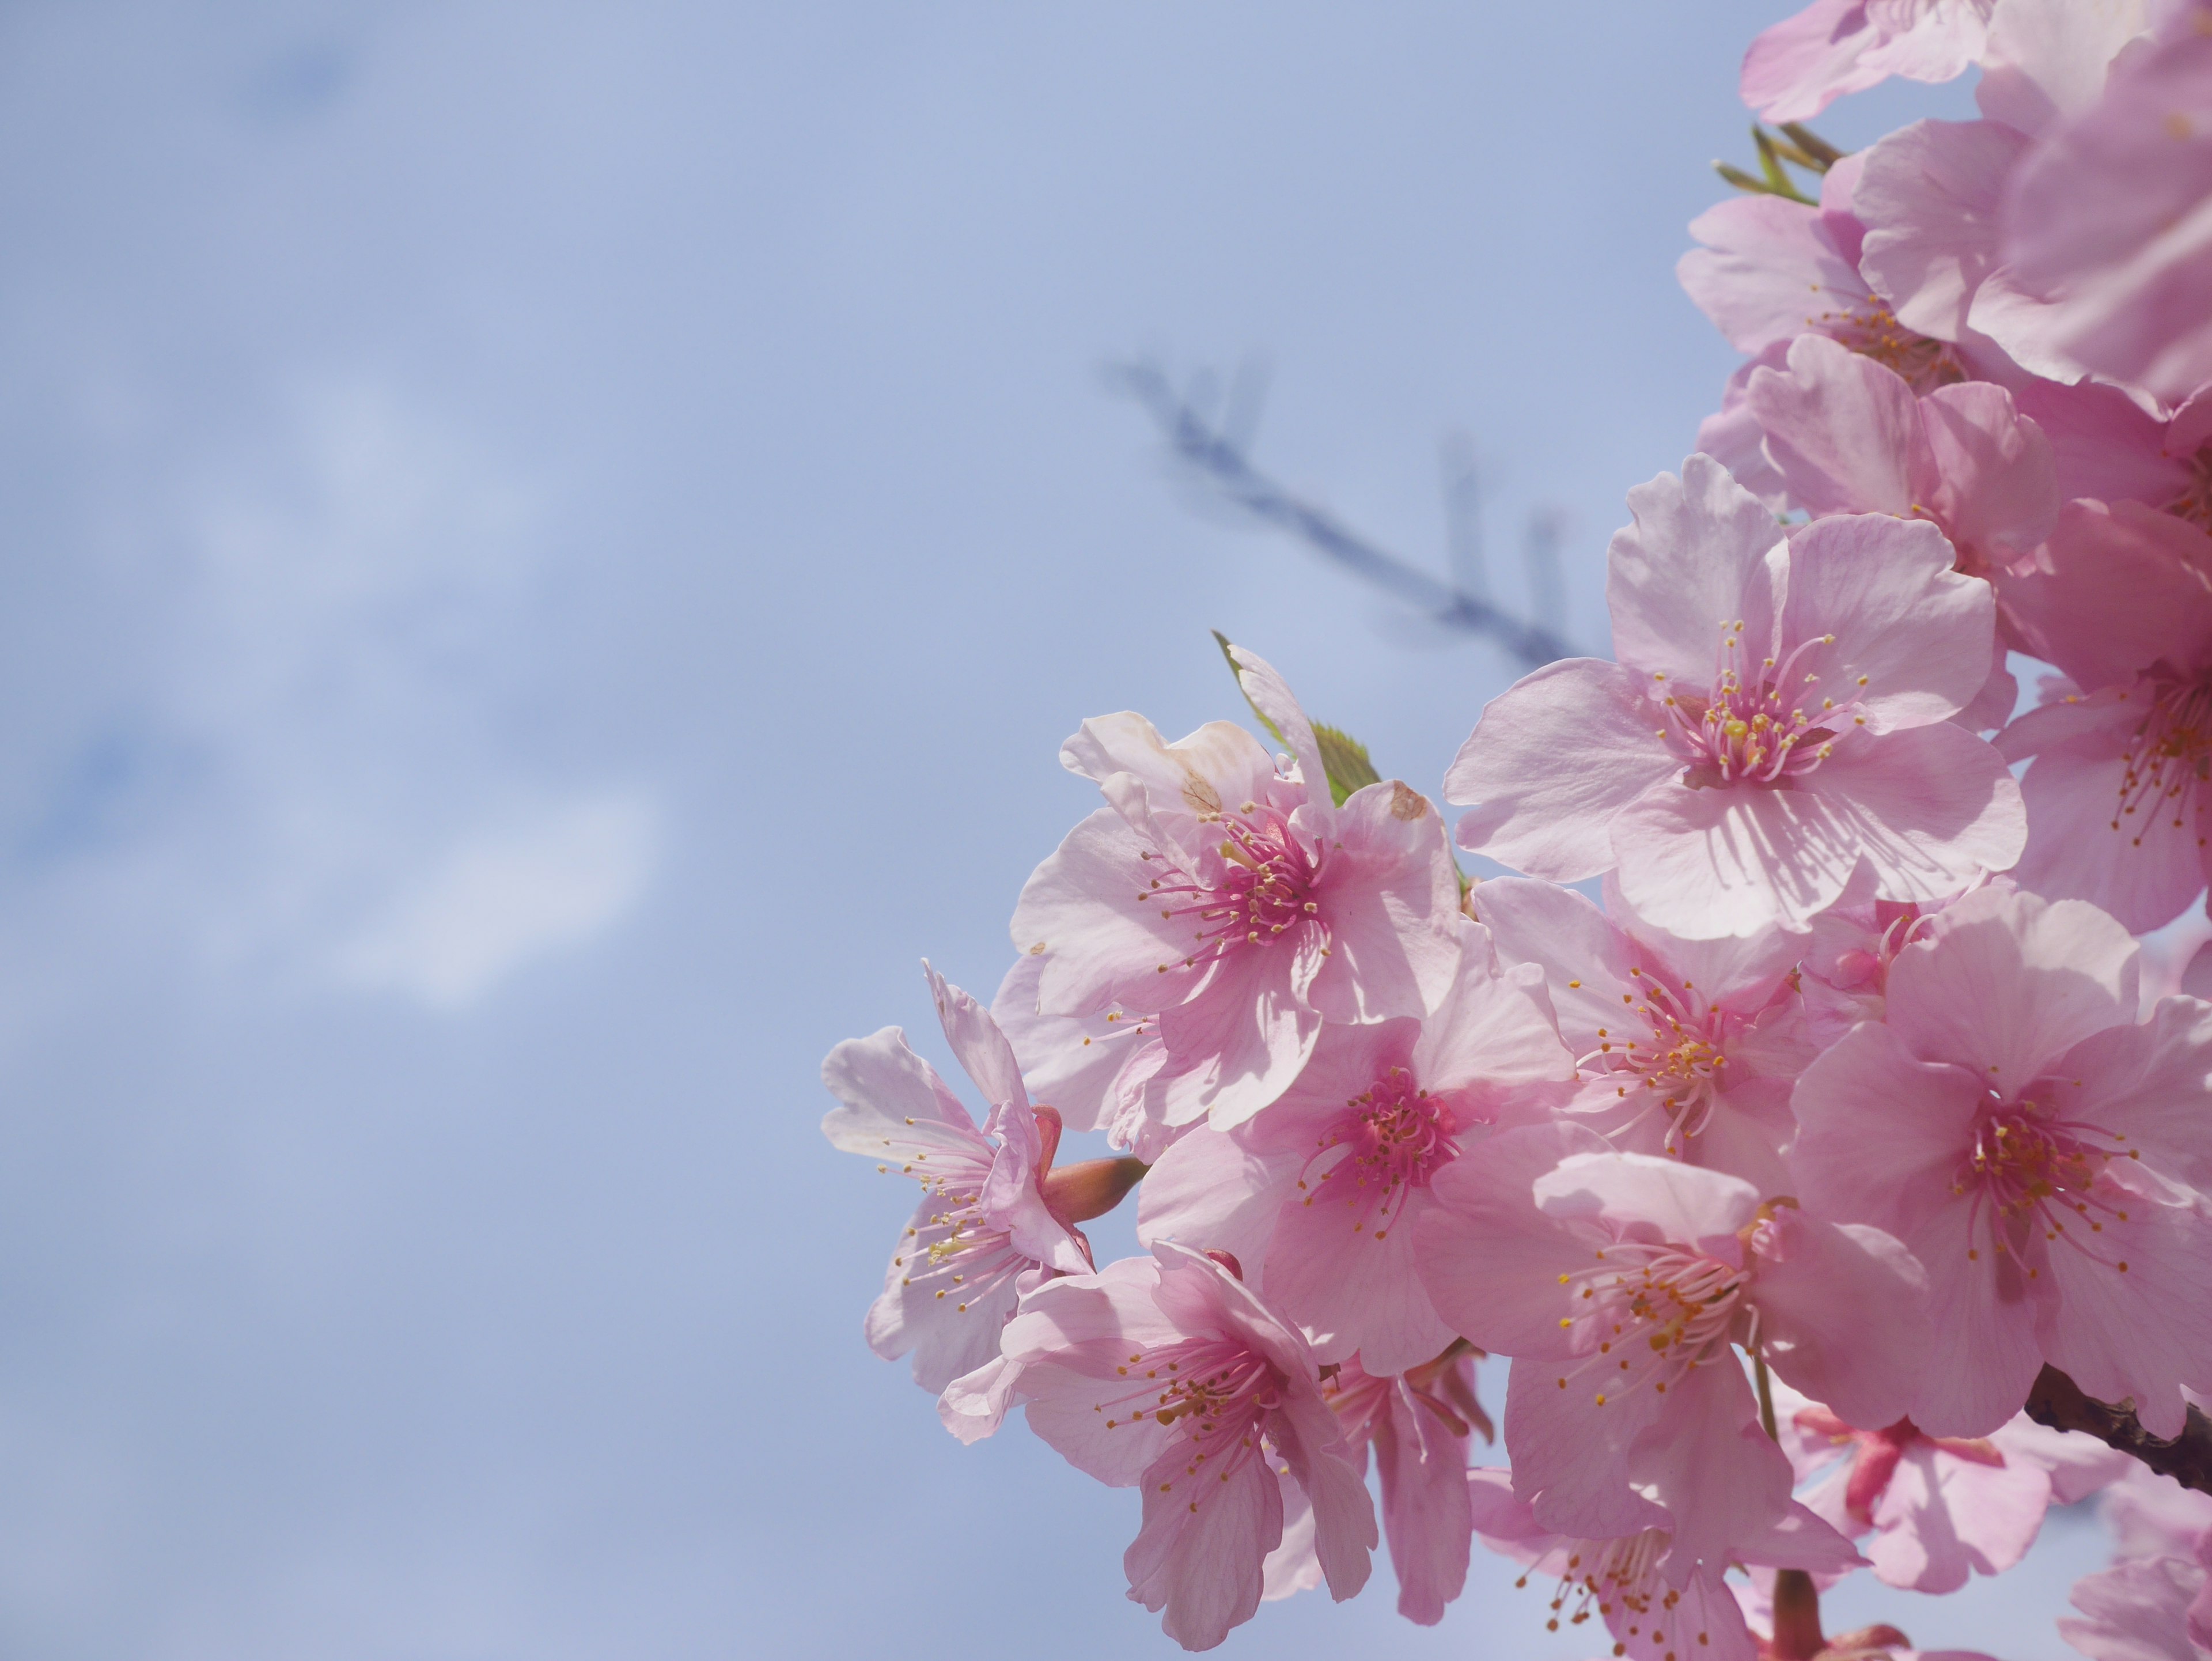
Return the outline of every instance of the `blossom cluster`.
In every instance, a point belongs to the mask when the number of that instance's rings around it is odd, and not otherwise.
[[[1476,1541],[1554,1584],[1551,1624],[1598,1621],[1613,1653],[1661,1661],[1913,1653],[1893,1628],[1824,1639],[1808,1597],[1863,1566],[1889,1586],[1939,1594],[2021,1561],[2049,1508],[2108,1488],[2119,1560],[2076,1588],[2068,1640],[2098,1660],[2212,1658],[2212,1500],[2022,1411],[2048,1368],[2159,1439],[2182,1437],[2212,1382],[2212,958],[2146,977],[2142,937],[2199,904],[2212,852],[2212,0],[1820,0],[1753,44],[1742,69],[1767,173],[1694,222],[1681,282],[1746,359],[1680,469],[1632,490],[1607,558],[1613,657],[1553,662],[1489,703],[1443,781],[1459,820],[1310,717],[1270,663],[1229,647],[1239,687],[1280,751],[1228,721],[1171,742],[1135,713],[1087,720],[1060,753],[1101,800],[1027,881],[1012,916],[1015,962],[989,1007],[927,973],[944,1037],[984,1103],[982,1124],[894,1026],[832,1052],[829,1139],[922,1186],[865,1329],[879,1354],[902,1357],[963,1441],[994,1434],[1011,1414],[1100,1482],[1140,1491],[1128,1591],[1193,1650],[1302,1589],[1352,1597],[1387,1548],[1403,1615],[1431,1624],[1462,1591]],[[1844,155],[1798,125],[1887,76],[1944,81],[1978,68],[1977,121],[1923,120]],[[1140,1255],[1100,1265],[1083,1227],[1134,1192]],[[1506,1359],[1499,1467],[1474,1363]],[[1066,1133],[1103,1134],[1109,1155],[1061,1163]],[[1463,878],[1452,842],[1510,874]],[[2024,698],[2014,666],[2048,666]]]

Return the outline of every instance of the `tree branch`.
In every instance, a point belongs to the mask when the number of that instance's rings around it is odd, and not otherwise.
[[[2134,1457],[2156,1472],[2172,1477],[2185,1487],[2212,1494],[2212,1421],[2195,1405],[2189,1406],[2182,1434],[2170,1441],[2154,1437],[2143,1428],[2132,1409],[2099,1402],[2087,1397],[2068,1375],[2046,1364],[2036,1379],[2025,1406],[2030,1418],[2053,1429],[2083,1432]]]
[[[1530,669],[1576,654],[1572,645],[1552,630],[1513,616],[1482,597],[1437,579],[1359,536],[1329,514],[1307,503],[1252,464],[1242,447],[1172,386],[1157,364],[1128,362],[1109,368],[1109,382],[1144,406],[1156,422],[1174,454],[1226,500],[1254,517],[1306,543],[1340,565],[1401,599],[1439,624],[1492,639]]]

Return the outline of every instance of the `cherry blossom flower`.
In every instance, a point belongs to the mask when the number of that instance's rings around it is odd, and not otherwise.
[[[1781,1439],[1800,1478],[1820,1477],[1803,1499],[1809,1509],[1845,1536],[1875,1536],[1866,1551],[1878,1578],[1891,1585],[1937,1594],[1958,1589],[1972,1573],[1996,1574],[2020,1561],[2034,1541],[2049,1505],[2075,1503],[2118,1477],[2134,1461],[2088,1436],[2050,1429],[2019,1415],[1984,1439],[1930,1438],[1907,1417],[1878,1430],[1859,1429],[1778,1381],[1774,1402]]]
[[[2048,702],[2014,721],[1996,740],[2008,758],[2034,758],[2022,782],[2030,835],[2015,875],[2022,885],[2051,897],[2084,898],[2110,911],[2132,931],[2149,931],[2173,919],[2205,888],[2212,851],[2212,539],[2179,518],[2126,501],[2112,506],[2083,500],[2068,504],[2036,569],[2005,579],[2005,600],[2043,655],[2069,678],[2066,684],[2047,688]]]
[[[1500,877],[1480,884],[1470,897],[1504,962],[1540,967],[1564,1038],[1577,1060],[1577,1087],[1562,1109],[1623,1150],[1674,1156],[1740,1175],[1769,1194],[1789,1186],[1780,1152],[1794,1129],[1787,1102],[1796,1076],[1817,1052],[1809,1041],[1793,972],[1805,939],[1774,929],[1747,938],[1690,942],[1644,926],[1609,885],[1605,911],[1574,891],[1530,879]]]
[[[1513,1357],[1504,1425],[1516,1489],[1547,1529],[1595,1538],[1669,1527],[1683,1574],[1691,1562],[1724,1563],[1729,1548],[1778,1524],[1790,1510],[1790,1462],[1759,1428],[1753,1393],[1732,1344],[1756,1345],[1778,1372],[1826,1399],[1848,1398],[1867,1421],[1891,1422],[1911,1399],[1926,1338],[1920,1269],[1895,1240],[1871,1227],[1838,1228],[1721,1172],[1607,1149],[1581,1126],[1564,1123],[1508,1131],[1437,1178],[1437,1206],[1419,1226],[1423,1275],[1438,1310],[1474,1344]]]
[[[1687,1652],[1714,1661],[1753,1661],[1758,1652],[1741,1607],[1722,1574],[1731,1563],[1840,1572],[1860,1561],[1847,1543],[1799,1506],[1790,1506],[1780,1522],[1734,1542],[1721,1561],[1696,1561],[1678,1579],[1666,1573],[1674,1561],[1673,1536],[1662,1526],[1605,1539],[1575,1537],[1546,1528],[1515,1493],[1511,1470],[1485,1467],[1467,1473],[1474,1527],[1488,1547],[1529,1568],[1516,1584],[1525,1588],[1532,1574],[1557,1580],[1547,1625],[1553,1631],[1600,1618],[1615,1640],[1613,1654],[1656,1661]]]
[[[1755,357],[1733,383],[1739,388],[1755,367],[1778,365],[1792,340],[1807,332],[1825,337],[1894,371],[1917,393],[1968,379],[1978,372],[1977,362],[1956,345],[1907,329],[1863,269],[1866,228],[1852,206],[1865,157],[1845,156],[1824,175],[1817,207],[1766,194],[1740,196],[1717,204],[1691,223],[1690,234],[1701,245],[1678,261],[1677,276],[1685,290],[1736,349]]]
[[[1010,1047],[986,1011],[924,964],[947,1042],[991,1105],[984,1131],[897,1026],[837,1045],[823,1065],[824,1083],[842,1104],[823,1119],[823,1132],[833,1145],[919,1181],[925,1195],[890,1258],[883,1293],[870,1309],[864,1329],[870,1347],[888,1360],[912,1352],[915,1380],[934,1393],[990,1360],[1021,1293],[1052,1273],[1083,1273],[1091,1269],[1091,1247],[1077,1224],[1113,1208],[1139,1172],[1130,1161],[1097,1161],[1053,1170],[1061,1122],[1050,1107],[1032,1107]]]
[[[2003,246],[2023,288],[2056,302],[2050,330],[2060,349],[2086,366],[2178,402],[2212,378],[2212,10],[2200,3],[2171,7],[2156,46],[2116,65],[2103,96],[2046,140],[2008,182]]]
[[[1931,1436],[1986,1436],[2013,1416],[2046,1360],[2101,1401],[2132,1400],[2153,1435],[2176,1435],[2184,1422],[2182,1389],[2212,1385],[2212,1203],[2197,1188],[2212,1165],[2212,1006],[2171,998],[2137,1024],[2136,947],[2119,923],[2086,904],[1990,891],[1960,899],[1891,965],[1885,1019],[1850,1031],[1802,1076],[1792,1102],[1801,1129],[1790,1157],[1802,1200],[1820,1213],[1874,1225],[1899,1237],[1927,1268],[1934,1328],[1910,1416]],[[1890,1421],[1824,1400],[1855,1425]]]
[[[1463,1588],[1472,1548],[1468,1458],[1474,1433],[1490,1441],[1492,1429],[1474,1392],[1474,1351],[1460,1340],[1445,1352],[1398,1375],[1370,1374],[1357,1360],[1340,1365],[1322,1385],[1354,1452],[1362,1461],[1371,1448],[1382,1489],[1382,1530],[1399,1584],[1398,1612],[1419,1624],[1435,1625]]]
[[[1741,85],[1743,100],[1769,122],[1803,122],[1819,115],[1836,97],[1874,87],[1893,75],[1928,83],[1952,80],[1974,62],[1983,48],[1995,0],[1816,0],[1803,11],[1764,32],[1754,40],[1743,62]]]
[[[1171,1127],[1211,1114],[1227,1123],[1250,1116],[1281,1093],[1309,1058],[1323,1020],[1353,1023],[1424,1014],[1449,983],[1455,963],[1459,887],[1439,817],[1426,799],[1400,782],[1372,784],[1334,806],[1311,727],[1273,669],[1255,655],[1237,654],[1247,692],[1288,740],[1297,767],[1285,776],[1243,728],[1217,721],[1171,745],[1140,716],[1124,714],[1087,721],[1061,751],[1065,766],[1098,782],[1109,804],[1079,825],[1028,881],[1013,919],[1017,946],[1042,960],[1035,993],[1040,1014],[1083,1017],[1133,1012],[1154,1023],[1164,1063],[1143,1088],[1164,1093],[1144,1114]]]
[[[2212,1498],[2130,1463],[2130,1470],[2108,1490],[2101,1505],[2103,1518],[2115,1538],[2114,1567],[2077,1581],[2070,1599],[2086,1620],[2060,1619],[2058,1628],[2069,1644],[2100,1661],[2203,1661],[2212,1652]]]
[[[1303,1326],[1322,1362],[1345,1361],[1357,1353],[1370,1372],[1394,1375],[1437,1355],[1456,1335],[1432,1307],[1417,1271],[1415,1226],[1431,1204],[1431,1183],[1494,1118],[1504,1098],[1523,1086],[1565,1084],[1574,1069],[1553,1023],[1540,971],[1528,966],[1500,974],[1484,930],[1467,922],[1459,974],[1430,1018],[1325,1028],[1304,1072],[1276,1104],[1230,1132],[1200,1129],[1165,1153],[1139,1204],[1139,1237],[1229,1250],[1261,1270],[1256,1281],[1273,1306]],[[1225,1135],[1236,1151],[1213,1145]]]
[[[1005,1332],[1003,1348],[1031,1427],[1078,1468],[1112,1486],[1142,1488],[1143,1526],[1124,1558],[1133,1600],[1164,1613],[1164,1629],[1188,1649],[1209,1649],[1255,1611],[1264,1587],[1263,1564],[1283,1542],[1287,1487],[1312,1507],[1312,1548],[1334,1597],[1351,1597],[1365,1583],[1378,1533],[1360,1470],[1317,1384],[1317,1365],[1304,1341],[1216,1260],[1171,1243],[1159,1244],[1152,1256],[1120,1260],[1097,1274],[1057,1278],[1031,1293]]]
[[[2016,860],[2026,830],[2018,788],[1996,751],[1949,721],[1988,678],[1995,607],[1989,586],[1954,572],[1952,547],[1933,526],[1875,515],[1826,518],[1784,538],[1769,511],[1708,457],[1691,457],[1680,480],[1667,475],[1629,494],[1636,523],[1613,538],[1607,587],[1619,663],[1571,659],[1534,672],[1491,703],[1446,776],[1447,800],[1480,805],[1458,827],[1461,843],[1534,876],[1571,882],[1617,868],[1621,892],[1647,922],[1685,938],[1753,935],[1773,925],[1802,931],[1864,865],[1881,899],[1934,900]]]

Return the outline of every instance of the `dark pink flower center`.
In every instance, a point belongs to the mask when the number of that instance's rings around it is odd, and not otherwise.
[[[1147,851],[1142,858],[1160,862],[1160,872],[1139,898],[1160,902],[1165,917],[1185,919],[1193,929],[1194,942],[1185,966],[1213,961],[1237,950],[1265,947],[1289,934],[1299,923],[1317,919],[1320,907],[1313,896],[1322,858],[1291,830],[1285,815],[1272,807],[1248,801],[1238,812],[1218,815],[1222,840],[1196,873],[1187,870],[1167,854]]]
[[[1870,295],[1858,308],[1847,312],[1823,313],[1808,319],[1809,327],[1825,333],[1850,351],[1869,357],[1902,377],[1918,396],[1969,378],[1952,347],[1903,326],[1887,303]]]
[[[1953,1192],[1971,1201],[1968,1259],[1983,1262],[1984,1224],[1993,1265],[2018,1260],[2023,1247],[2039,1232],[2046,1244],[2069,1244],[2093,1261],[2125,1273],[2129,1264],[2098,1238],[2110,1224],[2127,1222],[2130,1196],[2099,1178],[2112,1159],[2136,1157],[2124,1135],[2063,1115],[2052,1100],[2072,1086],[2045,1080],[2034,1087],[2039,1095],[2008,1103],[1991,1092],[1989,1106],[1975,1127],[1972,1144],[1954,1175]],[[2028,1280],[2039,1279],[2039,1269],[2023,1265]]]
[[[1625,1100],[1646,1092],[1645,1103],[1667,1115],[1666,1151],[1680,1154],[1684,1140],[1702,1129],[1710,1116],[1712,1096],[1726,1085],[1724,1043],[1741,1023],[1715,1002],[1699,1009],[1692,983],[1684,980],[1678,993],[1656,973],[1637,967],[1629,970],[1638,991],[1622,994],[1622,1025],[1597,1029],[1598,1047],[1577,1060],[1580,1071],[1614,1079],[1617,1097]]]
[[[1845,724],[1864,725],[1856,702],[1867,682],[1863,675],[1839,697],[1822,691],[1820,674],[1805,667],[1812,654],[1833,642],[1833,636],[1818,636],[1800,643],[1780,663],[1770,657],[1749,667],[1741,658],[1742,621],[1723,624],[1713,684],[1705,695],[1674,689],[1664,672],[1655,673],[1656,696],[1667,720],[1657,736],[1685,765],[1680,782],[1693,789],[1743,783],[1781,786],[1813,771],[1831,753],[1837,732]]]
[[[1647,1384],[1663,1395],[1669,1384],[1699,1366],[1730,1361],[1729,1333],[1751,1279],[1749,1271],[1677,1246],[1618,1240],[1596,1251],[1595,1263],[1559,1277],[1571,1300],[1562,1326],[1571,1332],[1578,1357],[1557,1377],[1562,1390],[1577,1383],[1593,1390],[1599,1407]]]
[[[2180,492],[2165,505],[2165,511],[2209,531],[2212,531],[2212,445],[2201,448],[2184,465],[2187,480]]]
[[[1407,1068],[1393,1066],[1359,1096],[1352,1098],[1320,1139],[1308,1165],[1339,1149],[1349,1150],[1310,1182],[1301,1179],[1306,1204],[1339,1202],[1351,1206],[1359,1216],[1358,1228],[1374,1223],[1373,1238],[1381,1240],[1411,1192],[1426,1186],[1436,1171],[1459,1155],[1456,1118],[1446,1103],[1419,1086]]]
[[[2123,695],[2124,700],[2148,700],[2148,710],[2130,733],[2122,755],[2123,774],[2112,830],[2129,834],[2132,846],[2139,847],[2160,815],[2172,813],[2172,828],[2185,829],[2196,787],[2212,777],[2212,684],[2171,674],[2153,673]]]

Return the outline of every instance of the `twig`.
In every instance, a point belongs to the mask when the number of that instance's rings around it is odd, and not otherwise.
[[[1309,504],[1254,465],[1243,449],[1190,400],[1176,392],[1157,364],[1128,362],[1109,369],[1109,382],[1147,409],[1175,455],[1225,500],[1272,526],[1296,537],[1343,567],[1401,599],[1434,621],[1493,640],[1530,669],[1576,654],[1574,647],[1553,629],[1515,617],[1483,597],[1440,580],[1362,538],[1329,514]]]
[[[2039,1423],[2063,1431],[2081,1431],[2138,1459],[2155,1472],[2172,1477],[2185,1487],[2212,1494],[2212,1421],[2195,1405],[2188,1406],[2182,1434],[2170,1441],[2154,1437],[2144,1429],[2132,1409],[2089,1399],[2068,1375],[2046,1364],[2036,1379],[2025,1406],[2028,1415]]]

